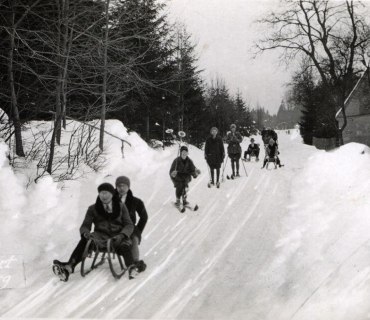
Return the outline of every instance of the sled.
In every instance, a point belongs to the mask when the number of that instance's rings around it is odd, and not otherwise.
[[[122,256],[117,254],[114,250],[114,248],[112,245],[112,239],[105,240],[101,240],[90,238],[86,244],[81,263],[81,276],[84,277],[91,272],[91,271],[104,264],[105,260],[108,260],[110,270],[114,278],[119,279],[125,274],[128,269],[125,265]],[[86,268],[87,263],[86,258],[93,258],[92,262],[90,266]],[[117,257],[118,263],[112,260],[116,260]],[[116,265],[119,264],[119,267]]]
[[[269,156],[268,161],[266,164],[266,169],[269,170],[269,164],[272,163],[274,164],[275,169],[277,169],[277,161],[276,157],[270,157]]]

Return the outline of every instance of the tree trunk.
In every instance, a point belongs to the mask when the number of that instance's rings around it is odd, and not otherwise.
[[[56,137],[58,130],[58,124],[60,124],[61,120],[61,116],[56,114],[55,122],[54,123],[54,127],[51,140],[50,147],[50,151],[47,169],[46,171],[51,175],[52,173],[52,168],[55,150],[55,145]]]
[[[99,146],[100,150],[103,151],[104,143],[105,118],[106,116],[106,104],[107,98],[106,100],[107,92],[107,48],[108,44],[109,22],[109,4],[110,0],[106,0],[105,17],[105,24],[104,45],[103,43],[104,48],[103,59],[104,63],[103,68],[103,79],[102,96],[101,119],[100,133]]]
[[[11,119],[12,119],[15,131],[15,136],[16,152],[17,156],[23,157],[25,156],[23,148],[23,143],[22,139],[21,126],[18,107],[17,102],[17,98],[15,89],[14,78],[13,59],[14,61],[15,37],[15,29],[14,22],[15,14],[13,10],[12,16],[12,20],[13,28],[10,34],[9,62],[8,69],[10,82],[11,100]]]

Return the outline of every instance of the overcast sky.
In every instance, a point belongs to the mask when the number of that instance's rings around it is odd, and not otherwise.
[[[254,21],[270,9],[278,5],[278,0],[167,0],[167,10],[171,19],[183,22],[186,26],[189,33],[193,36],[193,40],[197,45],[200,68],[205,70],[203,76],[207,81],[218,76],[222,77],[233,94],[239,88],[245,98],[254,105],[258,102],[272,113],[276,113],[281,101],[285,89],[284,85],[290,78],[285,66],[279,65],[278,52],[265,53],[253,60],[253,42],[261,36],[261,27],[256,25]]]

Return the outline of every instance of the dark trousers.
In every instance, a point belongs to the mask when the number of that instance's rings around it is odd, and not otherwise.
[[[74,250],[68,262],[72,267],[74,269],[76,265],[82,261],[83,254],[88,241],[85,237],[81,237],[81,239]],[[125,262],[126,268],[134,263],[134,261],[130,247],[125,244],[116,244],[118,245],[114,245],[115,252],[120,255],[123,256]],[[93,245],[93,241],[91,244]]]
[[[233,175],[235,175],[235,168],[238,175],[239,171],[239,160],[241,156],[241,153],[236,153],[238,154],[229,154],[229,156],[231,160],[231,166]]]
[[[175,187],[176,189],[176,197],[178,200],[182,196],[186,194],[186,190],[185,190],[188,186],[188,184],[184,181],[176,181]]]

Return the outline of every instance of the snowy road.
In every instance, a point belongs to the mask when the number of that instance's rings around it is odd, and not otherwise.
[[[168,318],[197,319],[201,318],[242,319],[301,319],[299,311],[316,289],[306,280],[298,293],[294,291],[298,284],[302,286],[301,278],[304,273],[315,272],[315,266],[306,270],[289,269],[290,261],[278,261],[281,254],[279,242],[285,235],[284,222],[288,213],[294,206],[291,197],[293,180],[301,173],[314,149],[302,145],[299,140],[281,132],[280,142],[281,158],[286,167],[276,170],[260,170],[261,162],[246,163],[248,178],[241,167],[242,178],[233,181],[225,179],[220,189],[206,187],[208,176],[201,152],[189,154],[204,173],[197,179],[192,181],[189,198],[200,205],[200,211],[181,214],[171,206],[174,190],[169,184],[168,169],[174,154],[167,154],[165,159],[155,172],[147,175],[145,180],[148,184],[138,189],[149,209],[150,217],[141,248],[142,258],[148,263],[148,269],[135,280],[129,282],[126,277],[118,281],[111,277],[107,263],[84,278],[77,273],[71,276],[69,283],[61,283],[51,276],[51,266],[40,264],[28,266],[29,276],[27,288],[0,292],[0,317],[127,318]],[[52,260],[57,254],[47,256],[42,259],[43,263]],[[74,246],[71,240],[67,252]],[[75,231],[71,235],[71,239],[76,239]],[[328,273],[336,269],[335,264]]]

